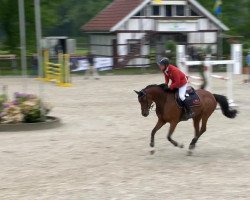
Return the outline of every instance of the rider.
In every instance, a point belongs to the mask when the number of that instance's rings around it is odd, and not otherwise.
[[[161,70],[164,74],[165,78],[165,83],[168,87],[169,80],[169,78],[172,82],[169,88],[170,88],[170,90],[178,89],[179,97],[182,101],[186,109],[187,113],[187,117],[190,118],[194,117],[194,114],[191,109],[187,102],[185,97],[187,86],[188,86],[187,81],[187,76],[175,66],[170,64],[169,59],[167,58],[162,58],[159,63],[159,66]]]

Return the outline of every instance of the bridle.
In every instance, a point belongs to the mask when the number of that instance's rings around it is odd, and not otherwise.
[[[145,95],[146,99],[147,107],[148,111],[152,110],[154,106],[153,102],[151,105],[150,105],[148,101],[147,93],[143,90],[141,90],[141,93],[144,95],[140,96],[143,98]]]

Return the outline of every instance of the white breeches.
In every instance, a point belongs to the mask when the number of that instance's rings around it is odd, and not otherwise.
[[[183,102],[185,99],[186,90],[188,85],[189,84],[187,84],[183,85],[181,88],[180,86],[178,93],[179,91],[179,97]]]

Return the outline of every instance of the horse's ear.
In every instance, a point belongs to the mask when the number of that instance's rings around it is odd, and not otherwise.
[[[135,89],[134,92],[138,95],[141,93],[137,91]]]

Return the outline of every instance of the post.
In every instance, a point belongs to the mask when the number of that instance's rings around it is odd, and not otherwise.
[[[60,53],[58,55],[58,62],[60,65],[58,75],[58,79],[57,77],[58,81],[59,86],[60,85],[64,83],[65,81],[65,73],[64,58],[64,54]]]
[[[42,36],[41,25],[40,6],[40,0],[34,0],[35,14],[36,35],[36,37],[37,52],[38,68],[38,74],[39,78],[44,78],[45,76],[42,64],[42,57],[41,40]],[[44,87],[42,83],[39,83],[39,91],[40,99],[43,100],[44,96]],[[40,109],[42,120],[45,120],[45,111],[41,103],[40,108]],[[47,59],[49,59],[49,54],[47,51]],[[46,67],[48,67],[48,62],[47,60]],[[46,68],[45,70],[47,70]]]
[[[70,60],[69,62],[70,58],[69,54],[64,54],[64,61],[65,75],[65,83],[69,83],[67,84],[71,83],[70,70]]]
[[[206,90],[210,91],[212,90],[212,86],[211,75],[213,70],[212,66],[213,67],[211,63],[207,61],[210,61],[211,59],[211,57],[210,56],[206,56],[204,63],[205,67],[205,76],[207,77],[205,77],[207,81],[207,85]]]
[[[44,79],[48,81],[49,79],[49,72],[48,74],[49,68],[49,63],[48,65],[49,59],[49,52],[46,48],[46,50],[44,50]]]
[[[42,57],[41,40],[42,36],[41,29],[41,24],[40,7],[40,0],[35,0],[34,4],[35,6],[35,16],[36,32],[36,38],[37,50],[38,66],[39,71],[38,75],[39,73],[39,78],[45,77],[44,76],[44,75],[42,67]]]
[[[232,83],[233,77],[233,65],[231,64],[227,64],[227,78],[228,76],[227,85],[227,95],[229,100],[229,104],[232,104],[233,102],[233,81]]]
[[[63,78],[63,83],[62,81],[61,86],[65,87],[69,87],[72,86],[70,78],[70,55],[68,54],[64,54],[63,57],[63,62],[61,66]]]
[[[235,74],[241,74],[242,72],[242,44],[232,44],[231,47],[231,59],[234,60],[234,64],[232,73]]]
[[[177,45],[176,52],[177,50],[176,55],[176,63],[177,67],[179,67],[181,71],[183,71],[186,75],[188,72],[188,70],[184,63],[185,63],[186,58],[185,55],[186,57],[185,49],[185,45]]]
[[[26,37],[25,30],[26,32],[25,25],[25,21],[24,4],[24,0],[18,0],[19,12],[19,23],[20,35],[20,39],[21,57],[21,62],[22,72],[22,76],[24,79],[24,86],[23,90],[26,91],[27,89],[27,84],[26,80],[27,76],[27,69],[26,52]]]

